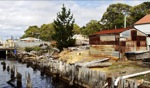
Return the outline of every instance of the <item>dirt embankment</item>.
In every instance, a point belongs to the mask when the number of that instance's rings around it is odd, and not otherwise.
[[[68,63],[83,62],[89,62],[89,61],[101,59],[106,58],[110,58],[109,62],[113,63],[112,64],[111,66],[102,68],[92,68],[90,69],[96,70],[100,70],[107,73],[108,76],[112,76],[116,77],[126,75],[140,72],[150,70],[150,68],[146,66],[141,62],[143,61],[138,61],[122,60],[118,60],[118,58],[110,56],[94,56],[90,55],[89,50],[78,51],[74,51],[64,50],[66,51],[62,51],[59,55],[59,59]],[[148,76],[143,76],[142,75],[143,79],[147,77]],[[150,80],[149,78],[148,80]]]
[[[89,50],[75,51],[66,50],[62,51],[59,55],[60,58],[59,59],[68,63],[82,62],[86,62],[99,59],[107,58],[111,58],[111,60],[118,60],[118,58],[111,56],[103,56],[105,55],[101,56],[94,56],[90,55]]]

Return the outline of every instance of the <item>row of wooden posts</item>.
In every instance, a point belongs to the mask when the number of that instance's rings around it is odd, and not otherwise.
[[[54,60],[51,58],[45,58],[45,59],[40,61],[40,63],[35,61],[31,63],[33,64],[31,65],[36,65],[40,66],[41,70],[47,73],[50,73],[54,75],[58,74],[57,76],[59,76],[58,78],[67,80],[70,85],[74,85],[75,84],[83,87],[92,88],[138,88],[136,81],[132,80],[122,79],[119,80],[118,85],[115,85],[116,78],[112,77],[107,77],[106,73],[102,72],[103,71],[92,70],[85,65],[81,65],[84,63],[78,63],[68,64],[59,60]],[[87,64],[89,63],[85,63]]]
[[[6,70],[6,63],[4,61],[1,63],[3,66],[3,71],[7,70],[7,72],[10,72],[10,80],[7,81],[7,83],[11,86],[15,88],[22,88],[22,74],[18,72],[17,68],[15,68],[15,65],[12,65],[11,67],[8,65]],[[25,72],[26,78],[26,88],[32,88],[32,83],[31,82],[30,76],[29,72],[27,77],[27,75]],[[16,81],[16,84],[13,84],[14,81]]]

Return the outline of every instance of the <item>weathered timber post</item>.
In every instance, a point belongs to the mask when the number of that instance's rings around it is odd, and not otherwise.
[[[10,68],[11,67],[7,66],[7,70],[9,73]]]
[[[62,65],[62,61],[59,61],[59,73],[61,78],[62,76],[62,69],[63,71],[62,67],[63,69]]]
[[[41,70],[41,76],[45,76],[44,75],[46,71],[46,66],[45,66],[43,61],[42,60],[42,64],[40,68]]]
[[[69,85],[73,85],[74,80],[75,76],[75,65],[73,64],[71,64],[71,79]]]
[[[108,84],[108,88],[114,88],[114,86],[115,78],[113,77],[109,77],[107,78]]]
[[[34,64],[32,67],[34,71],[37,69],[37,64]]]
[[[11,67],[11,78],[12,80],[15,76],[14,77],[15,74],[14,67]]]
[[[0,63],[3,65],[3,70],[4,72],[6,68],[6,64],[4,60],[3,62]]]
[[[31,77],[30,79],[30,74],[28,72],[28,78],[25,72],[26,80],[26,88],[32,88]]]
[[[17,74],[17,88],[22,88],[22,76],[18,71]]]
[[[52,82],[57,83],[59,83],[59,74],[57,73],[55,74],[53,74],[52,78]],[[54,75],[55,75],[55,76],[54,77]]]
[[[129,85],[128,87],[131,88],[138,88],[137,84],[134,80],[130,80]]]
[[[112,79],[113,78],[109,77],[107,79],[108,84],[108,88],[111,88],[112,83]]]

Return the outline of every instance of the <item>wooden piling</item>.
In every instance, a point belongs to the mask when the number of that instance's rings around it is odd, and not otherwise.
[[[11,67],[7,66],[7,70],[9,73],[10,68]]]
[[[16,75],[17,81],[17,88],[22,88],[22,76],[18,71],[17,73],[17,77]]]

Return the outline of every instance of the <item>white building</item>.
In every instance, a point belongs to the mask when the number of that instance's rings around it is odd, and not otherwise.
[[[0,40],[0,48],[3,48],[4,41],[1,39]]]
[[[37,42],[42,40],[32,37],[28,37],[26,38],[20,39],[20,41],[29,42]]]
[[[76,45],[89,44],[89,39],[80,34],[76,34],[71,38],[76,39]]]
[[[147,35],[147,49],[150,50],[150,14],[149,14],[145,16],[135,23],[134,26],[136,29],[142,32]]]
[[[32,37],[26,37],[28,38],[19,39],[21,40],[13,43],[15,43],[15,47],[25,48],[26,47],[30,47],[39,46],[41,44],[46,44],[50,45],[50,42],[46,42],[36,38]]]

